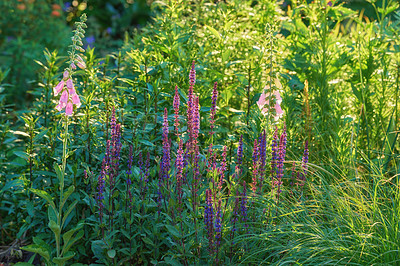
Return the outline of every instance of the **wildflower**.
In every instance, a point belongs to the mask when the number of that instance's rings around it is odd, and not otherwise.
[[[260,192],[261,192],[264,180],[265,171],[266,157],[266,133],[264,129],[263,133],[260,134],[259,143],[259,165],[259,177],[260,183],[259,181]]]
[[[271,150],[271,178],[273,179],[276,173],[276,165],[278,157],[277,158],[278,144],[278,129],[276,126],[275,129],[272,141]]]
[[[274,120],[276,121],[283,116],[283,111],[280,105],[282,101],[281,95],[280,95],[279,91],[276,90],[271,93],[265,93],[263,92],[260,96],[259,101],[258,99],[257,104],[259,108],[264,116],[268,114],[271,110],[271,106],[272,108],[273,106],[275,115],[274,116]],[[270,99],[274,100],[275,102],[271,104],[270,103]]]
[[[215,221],[215,242],[216,254],[218,257],[218,250],[220,246],[222,234],[222,220],[221,203],[221,199],[219,199],[216,210]],[[216,259],[217,261],[217,258]]]
[[[64,87],[65,83],[64,80],[61,80],[55,88],[54,86],[54,96],[56,96],[61,92]]]
[[[243,191],[241,195],[241,203],[240,207],[241,213],[242,222],[244,223],[244,227],[247,228],[250,226],[247,223],[247,198],[246,187],[246,183],[247,182],[243,181]]]
[[[222,159],[220,167],[219,166],[218,170],[220,177],[218,185],[218,190],[221,191],[225,175],[225,171],[227,170],[226,158],[227,154],[227,148],[225,145],[223,151],[222,155]]]

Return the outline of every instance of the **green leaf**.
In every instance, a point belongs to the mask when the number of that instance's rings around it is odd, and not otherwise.
[[[37,135],[33,138],[33,142],[35,142],[43,137],[48,131],[48,129],[46,129],[44,130]]]
[[[174,236],[180,238],[181,236],[178,230],[173,226],[169,225],[165,225],[168,231]]]
[[[24,184],[23,180],[18,179],[14,179],[14,180],[7,182],[6,183],[4,187],[0,190],[0,194],[7,191],[8,190],[16,186],[21,186],[22,188]]]
[[[73,185],[69,187],[63,194],[63,200],[61,206],[62,209],[64,205],[67,200],[72,193],[74,192],[75,188]]]
[[[143,239],[143,243],[144,241],[147,245],[148,244],[152,246],[155,246],[152,240],[151,239],[146,237],[146,238]]]
[[[50,255],[48,251],[44,248],[36,244],[31,244],[33,245],[24,246],[26,247],[21,247],[21,249],[26,251],[36,253],[43,257],[48,263],[49,265],[50,259]]]
[[[68,251],[74,243],[78,241],[79,239],[83,237],[84,233],[84,231],[82,230],[80,230],[73,239],[68,242],[69,243],[64,243],[63,250],[62,248],[63,252],[63,253],[68,252]]]
[[[14,154],[19,157],[26,160],[29,160],[29,156],[26,152],[20,151],[14,151]]]
[[[62,174],[60,166],[56,163],[53,164],[55,165],[53,165],[57,175],[58,179],[61,180],[62,176]]]
[[[75,253],[73,252],[69,252],[68,255],[61,257],[57,257],[53,258],[53,260],[52,261],[58,265],[65,265],[65,262],[70,259],[74,257],[75,255]]]
[[[63,228],[65,222],[69,215],[75,207],[78,202],[78,200],[75,200],[69,207],[65,213],[64,213],[61,225],[62,225]]]
[[[50,220],[48,224],[48,227],[52,230],[55,235],[56,239],[59,239],[60,237],[61,229],[59,225],[53,220]]]
[[[211,33],[219,39],[222,39],[221,35],[217,30],[210,26],[206,25],[207,29],[211,31]]]
[[[24,262],[19,262],[13,265],[18,266],[33,266],[35,265],[30,263]]]
[[[110,250],[108,250],[107,254],[112,260],[116,255],[116,251],[112,249]]]
[[[36,189],[30,188],[32,189],[29,189],[31,192],[44,199],[48,202],[53,209],[57,216],[58,216],[58,213],[56,209],[55,204],[51,197],[47,192],[42,190]]]
[[[83,224],[81,223],[79,224],[78,224],[76,228],[70,230],[63,234],[63,239],[64,245],[62,250],[62,254],[64,254],[69,251],[68,250],[67,247],[73,245],[79,238],[76,237],[80,235],[78,233],[75,238],[71,239],[75,232],[76,232],[82,228]]]

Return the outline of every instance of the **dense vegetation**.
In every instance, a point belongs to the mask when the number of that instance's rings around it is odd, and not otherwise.
[[[1,39],[0,46],[12,43],[17,52],[8,49],[0,74],[0,246],[10,245],[0,251],[0,264],[25,260],[25,264],[68,265],[75,264],[136,265],[149,264],[186,265],[287,264],[394,265],[399,263],[400,222],[399,165],[399,94],[400,68],[399,5],[397,1],[365,2],[376,14],[374,20],[335,1],[318,1],[281,6],[272,1],[174,1],[153,1],[148,12],[154,15],[151,23],[122,34],[133,23],[119,18],[136,10],[132,7],[123,12],[107,7],[120,17],[108,17],[100,11],[84,14],[84,8],[63,6],[74,28],[72,34],[66,25],[55,23],[61,15],[61,6],[47,5],[42,12],[52,12],[50,19],[38,17],[36,23],[55,31],[45,33],[61,40],[55,43],[28,28],[5,33],[17,37]],[[14,25],[27,11],[42,13],[30,6],[34,1],[4,2],[0,7],[15,8],[8,19],[0,18],[1,25]],[[31,42],[58,50],[45,49],[43,58],[31,69],[24,69],[27,58],[15,45],[31,48]],[[98,27],[96,38],[91,35],[91,20]],[[26,91],[28,101],[17,102]],[[32,53],[32,61],[42,56]],[[108,47],[100,39],[111,41]]]

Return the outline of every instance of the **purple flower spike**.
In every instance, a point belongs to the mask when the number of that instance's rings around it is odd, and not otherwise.
[[[240,207],[241,215],[241,219],[243,223],[245,228],[248,229],[249,225],[247,223],[247,194],[246,183],[247,182],[243,181],[243,191],[241,195],[241,202]],[[246,231],[247,233],[247,230]]]
[[[221,191],[225,176],[225,172],[227,169],[226,157],[227,155],[227,148],[225,145],[224,148],[222,155],[222,159],[220,167],[219,166],[218,170],[220,177],[220,179],[218,185],[218,190]]]
[[[271,148],[271,178],[272,180],[275,176],[276,172],[276,167],[278,156],[277,158],[278,144],[278,129],[276,126],[274,133]]]

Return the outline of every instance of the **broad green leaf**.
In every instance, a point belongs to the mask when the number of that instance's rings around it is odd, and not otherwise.
[[[61,180],[62,174],[62,172],[60,166],[56,163],[54,163],[54,168],[56,172],[58,179]]]

